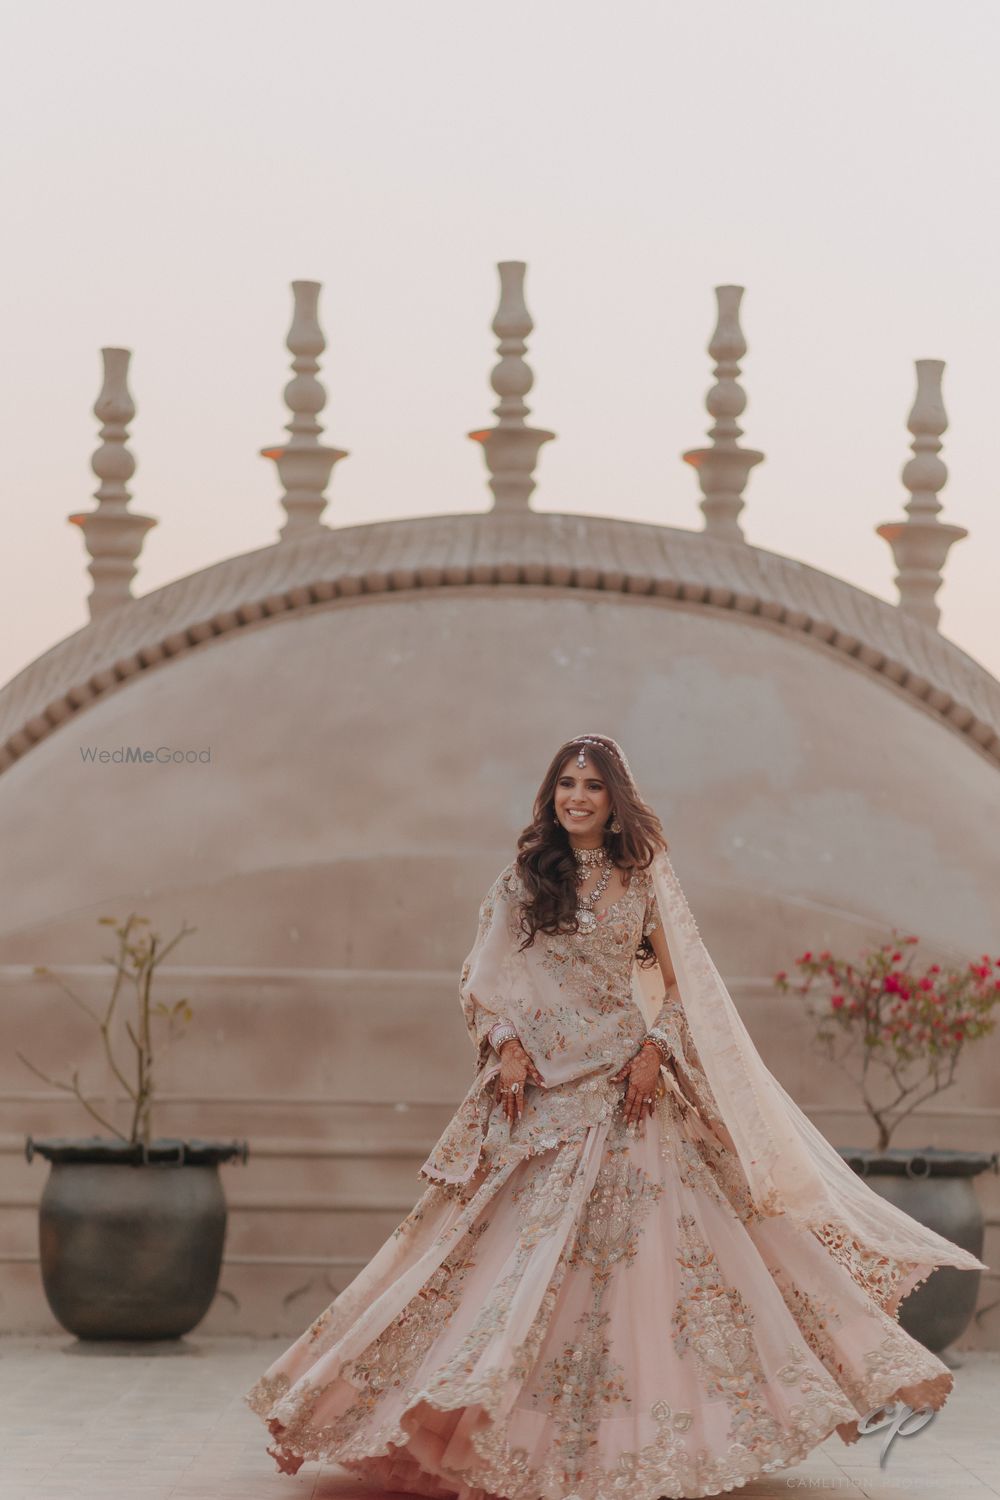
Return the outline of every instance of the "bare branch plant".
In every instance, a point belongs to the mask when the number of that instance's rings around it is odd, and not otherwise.
[[[143,1142],[148,1148],[152,1135],[152,1113],[155,1095],[154,1070],[154,1020],[167,1022],[167,1046],[180,1035],[193,1015],[190,1003],[185,997],[170,1004],[153,1000],[152,991],[156,971],[182,939],[197,930],[185,925],[166,943],[157,932],[147,931],[149,919],[133,913],[121,924],[115,917],[99,917],[98,924],[113,927],[117,938],[117,953],[104,959],[114,969],[110,995],[102,1014],[85,1001],[56,973],[42,964],[32,970],[37,977],[50,979],[98,1026],[109,1070],[132,1105],[129,1133],[123,1132],[86,1097],[76,1068],[67,1082],[50,1076],[18,1051],[16,1055],[37,1076],[56,1089],[74,1095],[95,1120],[118,1139],[133,1144]],[[134,1006],[132,1017],[124,1017],[124,1028],[134,1053],[131,1062],[132,1079],[117,1059],[115,1029],[122,990],[131,988]]]

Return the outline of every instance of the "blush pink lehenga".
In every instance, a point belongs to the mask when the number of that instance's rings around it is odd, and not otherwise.
[[[681,1006],[665,1000],[656,1023],[674,1034],[684,1079],[713,1135],[690,1129],[691,1117],[669,1091],[633,1134],[625,1127],[612,1074],[636,1051],[647,1024],[629,983],[636,947],[660,920],[650,874],[639,870],[593,932],[537,937],[519,970],[516,965],[518,876],[512,863],[498,877],[480,908],[479,931],[462,973],[461,1002],[478,1054],[477,1077],[420,1173],[428,1183],[415,1206],[365,1268],[243,1397],[268,1426],[279,1469],[294,1474],[304,1460],[331,1460],[382,1489],[460,1500],[646,1500],[713,1495],[795,1464],[832,1433],[854,1443],[862,1415],[896,1400],[939,1408],[953,1385],[949,1368],[899,1327],[898,1302],[914,1285],[914,1269],[833,1231],[825,1235],[760,1212],[718,1117]],[[545,1083],[526,1087],[523,1118],[510,1127],[494,1095],[499,1064],[485,1034],[501,1013],[514,1022]]]

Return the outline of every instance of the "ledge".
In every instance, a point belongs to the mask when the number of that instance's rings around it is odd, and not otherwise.
[[[980,665],[930,627],[862,590],[802,563],[749,545],[718,542],[700,533],[606,517],[531,511],[427,516],[328,530],[318,536],[237,556],[118,607],[52,648],[0,689],[0,773],[66,721],[130,678],[194,649],[270,619],[340,601],[428,589],[515,586],[565,593],[576,589],[679,601],[691,608],[730,610],[821,643],[910,697],[995,763],[1000,765],[1000,683]]]

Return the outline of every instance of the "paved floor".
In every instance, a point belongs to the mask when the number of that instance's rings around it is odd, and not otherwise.
[[[265,1451],[266,1430],[239,1397],[288,1342],[193,1336],[179,1343],[137,1353],[132,1348],[80,1345],[66,1335],[35,1339],[12,1337],[0,1339],[0,1500],[327,1500],[378,1500],[378,1492],[366,1490],[336,1466],[305,1465],[295,1477],[279,1474]],[[881,1470],[878,1456],[885,1434],[871,1434],[849,1447],[832,1436],[801,1465],[736,1491],[747,1500],[829,1494],[841,1500],[883,1496],[914,1500],[968,1500],[1000,1496],[1000,1353],[966,1355],[947,1406],[921,1432],[894,1440]]]

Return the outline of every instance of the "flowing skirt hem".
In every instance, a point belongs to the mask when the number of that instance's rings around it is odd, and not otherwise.
[[[895,1284],[891,1312],[815,1237],[749,1213],[737,1191],[727,1194],[666,1109],[661,1131],[634,1140],[608,1121],[527,1161],[500,1156],[457,1197],[432,1188],[364,1272],[244,1397],[275,1440],[267,1450],[282,1473],[295,1474],[308,1459],[332,1463],[386,1489],[447,1500],[697,1500],[796,1465],[835,1432],[847,1446],[857,1441],[866,1418],[896,1404],[939,1410],[953,1386],[953,1374],[898,1327],[897,1306],[935,1267],[910,1264]],[[615,1336],[645,1410],[623,1411],[618,1370],[604,1326],[613,1316]],[[644,1360],[650,1316],[674,1337]],[[580,1360],[584,1378],[564,1384],[566,1359]],[[643,1294],[663,1288],[664,1303]],[[560,1440],[549,1444],[546,1423]]]
[[[276,1443],[266,1448],[282,1473],[294,1475],[305,1461],[332,1462],[374,1486],[438,1500],[574,1500],[581,1486],[597,1500],[621,1500],[623,1473],[609,1470],[595,1488],[593,1476],[566,1476],[558,1484],[525,1466],[521,1453],[509,1454],[506,1475],[516,1470],[515,1494],[510,1497],[504,1487],[504,1471],[491,1460],[498,1447],[495,1437],[486,1445],[482,1428],[471,1428],[471,1443],[481,1462],[455,1470],[427,1455],[428,1442],[421,1442],[421,1459],[414,1456],[410,1446],[425,1435],[419,1413],[453,1417],[455,1423],[475,1411],[492,1427],[496,1421],[482,1405],[458,1406],[432,1400],[426,1391],[419,1391],[402,1411],[395,1437],[408,1437],[406,1443],[374,1439],[370,1448],[340,1459],[336,1443],[327,1452],[320,1446],[287,1447],[281,1439],[286,1426],[278,1419],[269,1418],[262,1402],[243,1397],[266,1424]],[[764,1461],[750,1450],[729,1459],[724,1469],[720,1459],[682,1453],[680,1465],[656,1467],[651,1461],[628,1478],[628,1500],[698,1500],[730,1491],[765,1476],[797,1465],[834,1433],[848,1446],[859,1440],[859,1416],[846,1420],[785,1427],[790,1445],[778,1457]],[[948,1370],[928,1379],[872,1393],[867,1412],[873,1414],[902,1402],[915,1411],[925,1408],[940,1410],[954,1386],[954,1376]],[[691,1464],[702,1462],[715,1472],[704,1482],[692,1476]]]

